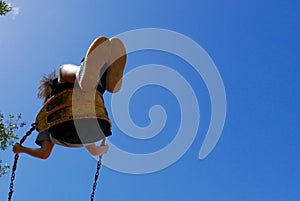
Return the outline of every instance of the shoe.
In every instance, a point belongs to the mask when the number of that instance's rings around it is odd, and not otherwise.
[[[93,42],[90,46],[86,54],[85,59],[82,63],[76,77],[80,86],[82,90],[87,91],[95,90],[99,82],[99,73],[104,64],[108,62],[108,60],[110,53],[110,44],[109,40],[105,37],[101,36],[93,41]]]
[[[127,56],[125,47],[121,40],[116,38],[114,38],[110,40],[110,56],[108,62],[109,66],[107,70],[106,81],[106,88],[109,92],[114,93],[118,92],[120,90],[122,83],[122,79],[125,67]]]

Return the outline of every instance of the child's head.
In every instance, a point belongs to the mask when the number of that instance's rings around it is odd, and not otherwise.
[[[55,68],[54,71],[47,76],[44,75],[42,79],[43,80],[40,80],[39,92],[38,93],[38,98],[43,99],[45,103],[51,96],[51,92],[52,90],[51,86],[53,85],[53,80],[57,78],[57,73]]]

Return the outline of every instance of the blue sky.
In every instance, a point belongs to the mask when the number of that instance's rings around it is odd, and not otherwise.
[[[145,28],[162,28],[178,32],[192,39],[205,49],[217,66],[225,87],[227,100],[227,115],[222,135],[217,145],[207,158],[199,160],[198,155],[210,122],[211,106],[208,92],[204,82],[192,67],[181,59],[169,54],[157,51],[140,51],[129,55],[126,72],[145,64],[155,63],[165,65],[179,72],[191,85],[197,98],[201,112],[201,118],[196,138],[187,152],[175,163],[167,168],[157,172],[139,175],[125,174],[103,166],[100,175],[95,200],[116,201],[179,201],[185,200],[224,201],[300,200],[299,188],[300,184],[300,130],[299,126],[300,114],[299,76],[300,24],[299,2],[295,0],[281,1],[217,1],[134,1],[89,1],[26,1],[12,0],[11,5],[20,9],[17,15],[10,14],[0,18],[1,92],[0,111],[5,114],[23,113],[23,119],[29,124],[34,121],[36,115],[42,105],[42,101],[36,98],[38,83],[42,75],[65,63],[79,64],[89,45],[99,35],[111,37],[130,30]],[[14,200],[46,201],[89,200],[96,165],[96,161],[83,149],[72,149],[56,146],[50,158],[44,161],[24,155],[20,157],[15,184]],[[129,138],[117,126],[113,126],[113,135],[109,140],[126,151],[137,153],[146,153],[161,149],[173,139],[179,127],[180,119],[180,109],[175,97],[167,89],[149,85],[136,92],[130,101],[130,113],[134,122],[140,126],[146,126],[150,123],[147,114],[152,105],[161,104],[168,115],[166,126],[156,138],[143,141]],[[9,175],[0,179],[0,200],[7,199],[9,184]],[[9,151],[1,152],[1,159],[11,164],[14,155]],[[35,146],[36,132],[26,142],[26,146]],[[110,106],[111,94],[105,94],[106,103]]]

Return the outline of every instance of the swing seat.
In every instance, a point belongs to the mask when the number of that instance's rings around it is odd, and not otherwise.
[[[93,143],[111,135],[111,125],[104,103],[102,94],[98,91],[83,91],[78,87],[66,89],[51,97],[44,105],[36,117],[36,130],[39,132],[49,131],[51,138],[54,138],[54,142],[61,145],[70,146],[70,144],[76,146]]]

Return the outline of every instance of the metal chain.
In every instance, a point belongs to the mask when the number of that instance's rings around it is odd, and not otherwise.
[[[16,170],[17,166],[18,158],[19,158],[19,154],[17,152],[15,155],[14,162],[12,170],[11,180],[10,187],[10,191],[8,195],[8,201],[11,201],[12,195],[14,190],[13,190],[15,175]],[[101,169],[102,158],[102,154],[99,158],[97,165],[97,167],[94,179],[93,188],[90,198],[91,198],[91,201],[94,201],[95,193],[97,185],[97,181],[99,177],[100,167]],[[20,144],[22,145],[23,143],[30,134],[35,130],[36,126],[35,122],[34,124],[31,124],[31,126],[32,126],[30,130],[26,132],[25,136],[20,140]],[[103,140],[102,143],[105,144],[105,140]]]
[[[90,198],[91,198],[91,201],[94,201],[95,193],[97,185],[97,182],[99,175],[101,164],[101,159],[102,157],[100,156],[97,164],[97,168],[94,179],[93,188]]]
[[[14,189],[13,191],[14,184],[15,174],[17,166],[18,159],[20,154],[16,153],[14,159],[14,163],[13,165],[11,178],[10,189],[8,196],[8,201],[11,201],[12,196]],[[36,126],[36,124],[34,123],[30,125],[32,126],[31,127],[22,138],[23,139],[21,139],[19,144],[22,145],[23,143],[31,133],[35,130]]]
[[[95,193],[97,185],[97,182],[99,175],[100,170],[102,162],[102,156],[104,155],[100,155],[99,158],[98,162],[97,163],[97,168],[94,179],[93,188],[90,198],[91,198],[91,201],[94,201]],[[105,137],[102,141],[101,145],[105,145],[106,143],[106,139]]]

